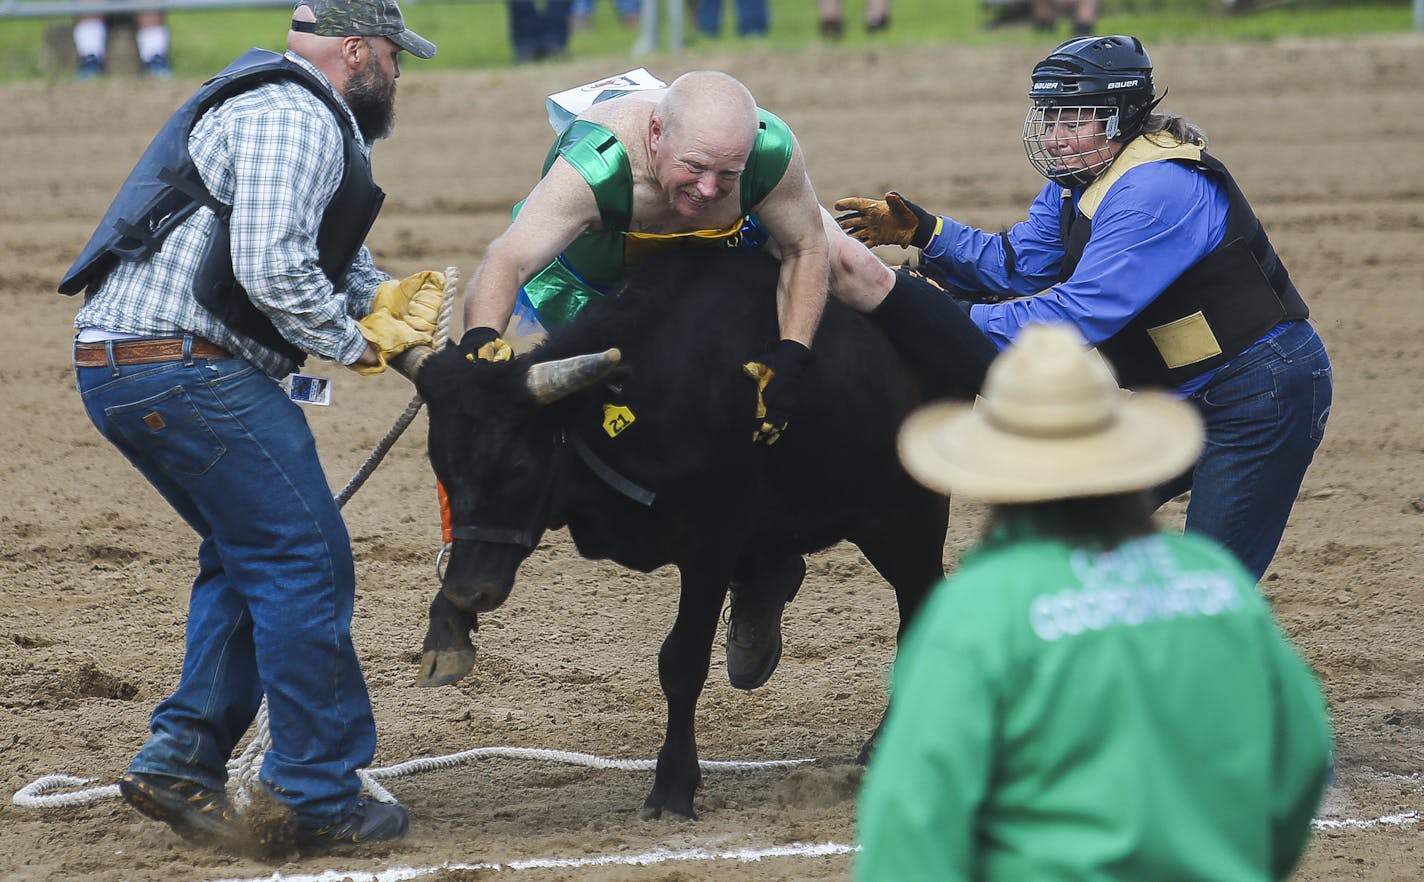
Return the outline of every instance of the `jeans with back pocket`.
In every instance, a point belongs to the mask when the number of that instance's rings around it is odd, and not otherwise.
[[[1190,488],[1185,529],[1213,538],[1234,553],[1256,580],[1262,577],[1275,554],[1306,471],[1323,436],[1333,397],[1332,367],[1322,341],[1308,321],[1296,321],[1276,337],[1255,345],[1224,366],[1203,388],[1190,397],[1206,424],[1206,446],[1192,473],[1157,490],[1159,504]]]
[[[375,748],[375,727],[368,692],[350,636],[355,584],[353,554],[341,513],[332,496],[304,415],[274,380],[241,359],[188,359],[154,364],[76,368],[78,388],[91,421],[199,535],[198,568],[189,603],[183,666],[177,688],[153,710],[150,737],[130,765],[132,771],[181,777],[218,790],[226,784],[228,760],[267,696],[271,745],[262,763],[261,778],[304,824],[326,824],[352,811],[361,790],[356,770],[370,764]]]

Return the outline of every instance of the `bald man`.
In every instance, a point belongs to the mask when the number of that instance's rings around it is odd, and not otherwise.
[[[748,366],[761,390],[759,413],[747,413],[749,442],[774,443],[793,416],[799,377],[812,356],[810,347],[825,304],[830,266],[827,232],[864,250],[842,234],[817,203],[799,146],[786,123],[758,107],[746,87],[724,72],[698,71],[685,74],[665,88],[640,90],[598,101],[563,127],[546,160],[543,177],[518,208],[514,221],[488,248],[467,289],[461,350],[470,358],[498,361],[511,356],[502,334],[519,302],[521,325],[532,319],[540,330],[564,324],[593,299],[611,290],[628,266],[660,246],[685,240],[715,245],[764,247],[781,261],[777,295],[780,340]],[[741,603],[734,585],[727,649],[729,679],[737,688],[752,689],[767,682],[780,656],[780,617],[787,597]]]
[[[679,77],[669,88],[633,92],[594,104],[564,127],[550,152],[543,177],[524,200],[512,225],[490,245],[467,287],[463,346],[470,354],[500,357],[503,333],[522,290],[544,328],[566,322],[592,299],[610,290],[629,265],[659,245],[678,240],[764,245],[782,261],[777,296],[781,340],[761,360],[774,374],[764,391],[765,418],[748,414],[750,437],[772,443],[792,416],[795,380],[811,357],[810,346],[825,303],[829,272],[827,231],[795,137],[782,120],[757,107],[746,87],[725,73],[698,70]]]
[[[395,0],[301,0],[294,10],[285,55],[252,49],[207,83],[175,113],[143,155],[59,289],[68,295],[87,288],[74,349],[77,384],[91,420],[199,535],[198,572],[190,597],[183,668],[176,689],[151,715],[149,737],[118,784],[125,801],[187,839],[236,845],[245,828],[226,796],[227,761],[266,698],[271,740],[260,779],[294,817],[295,840],[269,843],[324,849],[403,837],[409,823],[403,806],[364,799],[357,770],[370,764],[377,743],[372,708],[350,633],[356,582],[351,544],[302,411],[276,383],[312,354],[373,374],[403,348],[431,341],[444,281],[431,271],[396,282],[375,267],[363,240],[383,201],[370,172],[369,144],[390,132],[402,50],[429,59],[436,47],[405,27]]]

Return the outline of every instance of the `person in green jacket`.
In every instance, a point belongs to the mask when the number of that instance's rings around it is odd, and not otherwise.
[[[979,405],[934,404],[911,415],[900,432],[900,456],[911,476],[934,489],[992,503],[983,538],[917,614],[895,664],[890,710],[860,792],[855,880],[1261,880],[1287,878],[1306,847],[1314,812],[1332,771],[1331,739],[1325,702],[1313,674],[1282,633],[1248,573],[1216,543],[1201,537],[1155,529],[1144,490],[1189,468],[1202,447],[1202,427],[1191,406],[1164,393],[1122,393],[1103,358],[1066,325],[1031,325],[991,364]]]

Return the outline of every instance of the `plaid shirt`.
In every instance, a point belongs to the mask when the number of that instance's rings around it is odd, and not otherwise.
[[[347,364],[354,362],[367,347],[354,319],[369,312],[377,284],[390,277],[376,269],[365,245],[336,289],[318,265],[317,237],[324,210],[338,189],[344,171],[342,134],[328,107],[301,85],[284,79],[243,92],[204,114],[189,136],[189,150],[203,181],[216,199],[232,206],[230,224],[231,257],[237,281],[285,339],[309,354]],[[289,359],[227,329],[191,294],[192,281],[214,225],[214,214],[201,207],[169,235],[161,250],[144,261],[120,261],[78,312],[74,326],[147,336],[196,335],[218,344],[276,378],[288,373],[296,366]],[[310,63],[290,51],[286,57],[326,80]]]

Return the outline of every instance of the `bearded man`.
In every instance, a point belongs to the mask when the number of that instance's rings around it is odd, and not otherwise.
[[[274,799],[295,815],[295,845],[323,849],[402,837],[409,826],[405,807],[363,799],[357,771],[373,759],[376,735],[370,699],[350,635],[356,580],[350,539],[323,472],[306,418],[277,382],[312,354],[369,374],[412,345],[431,343],[444,285],[440,273],[424,272],[397,282],[378,270],[363,242],[384,198],[370,174],[369,144],[391,131],[401,51],[430,59],[437,47],[405,27],[396,0],[298,0],[284,54],[252,49],[203,86],[165,125],[136,166],[59,289],[69,295],[87,288],[74,349],[78,389],[92,421],[200,536],[198,571],[190,597],[183,668],[176,690],[152,712],[149,737],[118,784],[127,803],[188,839],[236,843],[243,827],[225,793],[227,762],[267,697],[271,742],[259,775]]]

